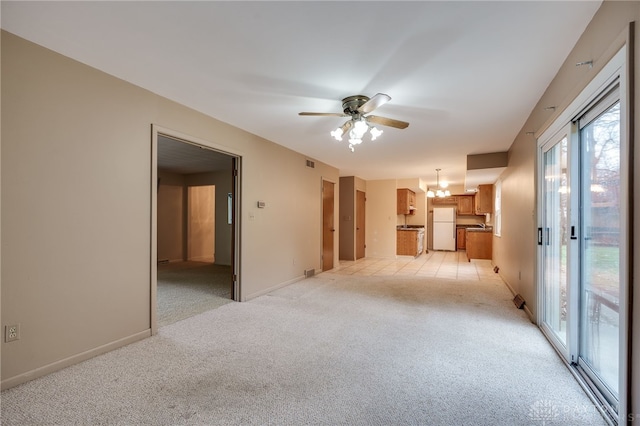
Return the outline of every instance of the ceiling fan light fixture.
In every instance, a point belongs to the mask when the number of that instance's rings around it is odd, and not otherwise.
[[[329,133],[336,141],[342,141],[342,137],[343,133],[342,128],[339,127]]]
[[[370,129],[371,139],[373,141],[377,139],[383,132],[383,130],[381,130],[375,127],[371,127]]]
[[[391,98],[387,94],[379,93],[371,98],[363,95],[358,95],[346,97],[342,101],[343,113],[309,112],[299,112],[298,114],[302,116],[331,116],[350,117],[350,119],[337,129],[329,133],[336,141],[341,141],[343,136],[348,133],[349,137],[349,148],[353,152],[355,146],[363,142],[363,138],[368,130],[372,141],[377,139],[384,132],[368,123],[371,122],[379,125],[388,126],[400,129],[405,129],[410,123],[380,116],[368,115],[372,111],[388,102]]]
[[[368,129],[368,126],[364,119],[357,119],[359,120],[355,120],[351,131],[350,132],[350,137],[354,139],[359,139],[361,143],[361,141]]]

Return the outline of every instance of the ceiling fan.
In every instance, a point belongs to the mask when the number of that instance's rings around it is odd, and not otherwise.
[[[379,93],[371,98],[363,95],[356,95],[347,97],[342,100],[343,113],[300,112],[299,115],[304,116],[329,116],[352,117],[338,128],[330,133],[336,140],[341,141],[343,135],[349,132],[349,148],[353,153],[355,145],[360,144],[365,133],[369,130],[371,135],[371,139],[374,140],[383,132],[370,124],[370,123],[402,129],[408,127],[409,123],[402,121],[384,117],[372,115],[366,115],[389,101],[391,97],[385,94]]]

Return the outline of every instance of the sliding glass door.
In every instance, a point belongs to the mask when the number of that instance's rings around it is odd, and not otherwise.
[[[567,312],[568,307],[567,282],[567,236],[569,207],[568,200],[568,176],[567,172],[568,160],[568,132],[565,128],[548,143],[543,149],[542,159],[543,163],[542,196],[542,226],[539,230],[539,242],[542,246],[542,295],[543,299],[542,324],[567,358]]]
[[[628,407],[624,392],[627,382],[628,313],[626,309],[629,291],[629,188],[627,182],[629,175],[629,145],[625,130],[624,85],[624,51],[620,51],[585,90],[538,140],[538,245],[538,323],[550,341],[600,402],[603,409],[615,422]]]
[[[581,262],[580,349],[579,364],[592,381],[598,384],[612,404],[618,399],[620,308],[621,209],[620,124],[620,104],[616,88],[580,120],[581,168],[581,238],[580,254]]]

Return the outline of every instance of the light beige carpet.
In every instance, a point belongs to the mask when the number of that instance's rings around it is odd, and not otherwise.
[[[359,277],[324,273],[247,302],[228,304],[162,328],[158,335],[6,391],[2,393],[2,425],[455,425],[605,425],[603,419],[537,328],[513,305],[511,294],[499,280],[478,282],[410,277]]]
[[[232,274],[230,266],[201,262],[176,262],[158,266],[157,285],[157,310],[158,326],[162,327],[231,302],[232,292]]]

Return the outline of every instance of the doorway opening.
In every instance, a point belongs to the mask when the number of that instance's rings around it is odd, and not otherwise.
[[[154,127],[152,178],[154,182],[152,196],[151,323],[152,333],[156,333],[158,328],[240,299],[240,287],[238,270],[239,250],[238,237],[239,173],[240,157],[213,147],[209,144]]]

